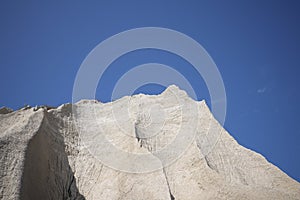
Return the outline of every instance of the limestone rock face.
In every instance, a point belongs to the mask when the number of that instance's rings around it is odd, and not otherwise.
[[[175,86],[171,86],[159,95],[137,95],[120,99],[110,103],[103,103],[93,100],[84,100],[74,104],[64,104],[57,108],[49,109],[42,107],[24,109],[12,112],[0,112],[0,199],[45,199],[91,199],[158,200],[241,199],[300,199],[300,184],[292,179],[279,169],[267,161],[263,156],[241,146],[229,134],[214,118],[204,101],[197,102],[189,98],[186,93]]]

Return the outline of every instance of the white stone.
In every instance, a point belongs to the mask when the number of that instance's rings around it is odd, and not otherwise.
[[[241,146],[229,134],[213,117],[204,101],[196,102],[189,98],[186,93],[175,86],[171,86],[160,95],[137,95],[130,97],[126,97],[110,103],[101,103],[94,100],[83,100],[74,105],[65,104],[55,109],[22,110],[0,115],[0,199],[92,199],[161,200],[167,199],[186,200],[213,199],[300,199],[300,184],[288,176],[278,168],[267,161],[263,156]],[[118,157],[113,151],[128,153],[124,155],[139,155],[136,157]],[[103,138],[113,146],[115,150],[103,149],[104,142]]]

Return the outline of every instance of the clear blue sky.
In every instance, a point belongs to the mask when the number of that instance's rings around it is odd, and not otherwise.
[[[133,28],[151,26],[170,28],[186,34],[202,44],[215,61],[223,77],[227,95],[228,107],[225,128],[243,145],[260,153],[292,177],[300,181],[300,128],[299,124],[300,102],[299,86],[300,82],[300,1],[225,1],[157,1],[42,1],[21,1],[1,0],[0,5],[0,105],[17,109],[26,104],[34,105],[39,104],[59,105],[66,102],[71,102],[73,82],[80,64],[90,51],[100,42],[112,35]],[[115,61],[100,82],[106,86],[99,87],[96,98],[108,102],[113,85],[120,75],[136,65],[151,62],[163,63],[176,67],[189,65],[174,55],[157,50],[135,51]],[[193,83],[197,85],[199,98],[209,100],[208,92],[202,79],[186,67],[181,73],[186,74]],[[163,89],[154,85],[148,85],[138,90],[148,93],[156,93]]]

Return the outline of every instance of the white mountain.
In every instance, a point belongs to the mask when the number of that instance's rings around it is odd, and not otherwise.
[[[263,156],[241,146],[230,135],[214,118],[204,101],[197,102],[188,97],[186,93],[175,86],[171,86],[159,95],[143,95],[127,96],[110,103],[103,103],[93,100],[84,100],[74,104],[65,104],[57,108],[52,108],[44,106],[32,108],[28,107],[14,112],[3,108],[0,117],[0,199],[23,199],[27,200],[68,199],[151,200],[158,200],[245,199],[300,199],[300,184],[288,176],[278,168],[267,161]]]

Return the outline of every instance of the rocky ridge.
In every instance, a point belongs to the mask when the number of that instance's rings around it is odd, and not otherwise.
[[[64,104],[57,108],[37,107],[12,111],[2,108],[0,114],[0,199],[130,199],[178,200],[221,199],[300,199],[300,184],[288,176],[278,168],[267,161],[263,156],[241,146],[230,135],[214,118],[204,101],[197,102],[189,98],[187,94],[175,86],[171,86],[159,95],[142,95],[127,96],[110,103],[103,103],[93,100],[84,100],[74,104]],[[98,136],[102,134],[118,150],[135,154],[144,154],[150,156],[154,164],[138,162],[129,162],[121,156],[119,163],[114,154],[110,155],[111,160],[100,160],[110,152],[102,150],[101,142],[103,138]],[[182,153],[171,162],[166,162],[178,149],[159,154],[170,144],[175,141],[178,136],[178,131],[185,133],[196,133],[186,148],[182,149]],[[212,129],[217,137],[211,138],[208,134],[208,129]],[[78,126],[78,122],[85,125],[82,127]],[[137,173],[144,170],[148,173]],[[74,121],[74,112],[76,117]]]

